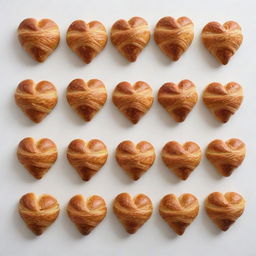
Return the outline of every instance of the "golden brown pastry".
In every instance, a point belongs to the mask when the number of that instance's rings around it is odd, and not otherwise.
[[[200,146],[193,142],[187,142],[182,145],[179,143],[175,141],[171,141],[167,143],[166,143],[162,150],[161,154],[163,162],[165,163],[167,167],[175,173],[180,179],[185,180],[188,178],[191,173],[199,164],[201,160],[202,156]]]
[[[89,63],[103,50],[106,45],[108,36],[105,28],[103,24],[98,21],[94,21],[87,23],[82,20],[75,20],[69,27],[67,32],[66,39],[68,45],[85,63]]]
[[[74,79],[69,85],[67,89],[67,100],[71,107],[86,121],[91,121],[94,116],[104,105],[107,99],[107,94],[105,86],[103,82],[97,79],[92,79],[87,82],[81,79]]]
[[[67,153],[67,157],[70,163],[77,171],[80,176],[84,181],[88,181],[100,170],[107,160],[108,154],[107,148],[103,142],[99,140],[95,139],[86,142],[80,139],[76,139],[71,142],[68,147]]]
[[[113,208],[115,214],[125,229],[129,234],[133,234],[151,217],[153,209],[153,206],[151,200],[147,196],[143,194],[139,194],[137,195],[133,198],[127,193],[121,193],[116,197],[114,201]]]
[[[129,141],[124,141],[120,143],[116,149],[116,159],[118,163],[127,173],[133,180],[137,180],[153,165],[155,158],[156,157],[154,148],[150,143],[146,141],[142,141],[136,145],[133,142]]]
[[[152,88],[146,83],[142,81],[139,81],[132,85],[128,82],[121,82],[116,86],[112,96],[112,100],[115,105],[132,123],[136,124],[141,118],[150,108],[152,105],[154,100],[153,95]]]
[[[107,211],[106,205],[104,200],[102,197],[95,195],[91,196],[86,199],[81,195],[77,195],[73,197],[72,197],[69,202],[67,207],[67,211],[68,215],[73,223],[75,224],[79,231],[82,235],[87,235],[105,218]]]
[[[243,197],[239,194],[235,192],[228,192],[223,195],[222,193],[218,192],[213,192],[206,198],[205,203],[205,208],[208,215],[217,226],[218,227],[223,231],[227,231],[232,224],[241,216],[244,210],[245,206],[245,201]]]
[[[164,196],[161,200],[159,207],[159,212],[161,216],[174,231],[179,235],[183,235],[183,232],[184,234],[186,228],[192,223],[197,216],[199,211],[199,204],[198,200],[194,195],[190,194],[183,194],[178,198],[173,194],[169,194]]]
[[[189,80],[183,80],[177,85],[174,83],[168,82],[170,83],[166,83],[159,89],[158,94],[158,101],[166,110],[173,118],[176,122],[183,122],[191,111],[197,102],[198,98],[198,96],[195,85]]]
[[[18,210],[21,217],[24,221],[30,230],[36,235],[40,235],[55,221],[58,216],[60,211],[58,201],[54,197],[50,195],[44,194],[38,197],[33,193],[27,193],[20,198]]]
[[[18,28],[18,37],[21,45],[36,61],[41,62],[45,61],[49,55],[51,55],[58,45],[60,40],[60,34],[58,26],[55,22],[49,19],[43,19],[39,21],[33,18],[24,19],[20,24]]]
[[[234,138],[230,139],[225,142],[221,140],[215,140],[211,142],[208,146],[206,151],[206,155],[208,159],[214,166],[218,171],[220,174],[226,177],[230,176],[234,170],[236,168],[241,165],[245,157],[246,152],[246,148],[244,142],[238,139]]]
[[[209,84],[206,88],[203,94],[203,99],[204,103],[209,110],[215,115],[217,119],[223,123],[226,123],[230,118],[239,108],[243,100],[243,90],[241,86],[237,83],[235,82],[230,82],[224,86],[222,84],[214,82],[214,83]]]
[[[42,121],[53,109],[56,105],[58,100],[57,91],[54,85],[47,81],[42,81],[36,84],[33,80],[28,79],[23,81],[19,83],[15,93],[15,97],[16,103],[22,110],[33,122],[38,123]]]
[[[228,21],[222,25],[217,22],[210,22],[203,28],[201,38],[202,36],[202,41],[204,45],[212,55],[216,57],[223,65],[227,64],[232,56],[233,56],[240,46],[243,40],[243,36],[242,33],[241,28],[238,23],[232,21]]]
[[[114,23],[111,29],[111,42],[126,59],[131,62],[135,62],[138,56],[144,48],[148,43],[150,39],[150,31],[147,22],[143,18],[139,17],[134,17],[127,21],[122,19],[120,19]]]
[[[174,61],[178,61],[181,56],[188,48],[191,44],[194,37],[194,24],[189,18],[185,17],[181,17],[176,20],[172,17],[168,16],[160,19],[155,27],[154,36],[155,41],[163,53]]]

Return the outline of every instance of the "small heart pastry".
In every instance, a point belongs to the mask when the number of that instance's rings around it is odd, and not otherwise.
[[[185,180],[188,178],[191,173],[199,164],[201,160],[202,156],[200,147],[195,143],[193,142],[187,142],[182,145],[179,143],[175,141],[171,141],[167,143],[166,143],[161,152],[162,159],[166,166],[176,174],[180,179]]]
[[[124,141],[120,143],[116,149],[116,159],[118,163],[127,173],[133,180],[137,180],[153,165],[155,158],[156,157],[154,148],[150,143],[146,141],[142,141],[136,145],[133,142],[129,141]]]
[[[177,61],[186,50],[188,49],[192,42],[194,37],[194,24],[189,18],[185,17],[181,17],[176,20],[172,17],[168,16],[160,19],[155,27],[154,36],[155,41],[163,53],[174,61]]]
[[[45,194],[38,197],[33,193],[27,193],[21,197],[18,208],[20,216],[24,221],[28,227],[34,234],[38,236],[42,234],[57,218],[60,210],[58,202],[53,196]]]
[[[97,226],[98,226],[105,217],[107,212],[107,210],[105,202],[103,198],[99,196],[95,195],[91,196],[86,199],[81,195],[77,195],[73,197],[72,197],[69,202],[67,207],[67,211],[68,215],[71,220],[76,226],[81,234],[83,235],[87,235]]]
[[[139,194],[137,195],[133,198],[127,193],[121,193],[116,197],[114,201],[113,208],[115,214],[125,229],[129,234],[133,234],[151,217],[153,209],[153,206],[151,200],[147,196],[143,194]]]
[[[107,99],[107,94],[105,86],[103,82],[97,79],[93,79],[86,82],[81,79],[74,79],[69,85],[67,89],[67,100],[71,107],[86,121],[91,121],[95,115],[104,105]]]
[[[224,86],[222,84],[214,82],[214,83],[209,84],[206,88],[203,94],[203,99],[204,103],[208,109],[212,112],[219,121],[223,123],[226,123],[230,118],[239,108],[243,100],[243,90],[241,86],[237,83],[235,82],[230,82]]]
[[[69,162],[77,171],[80,176],[84,181],[88,181],[100,170],[107,160],[108,154],[107,148],[103,142],[99,140],[95,139],[86,142],[80,139],[76,139],[71,142],[68,147],[67,153],[67,157]]]
[[[243,40],[242,30],[239,24],[233,21],[228,21],[222,25],[217,22],[211,22],[206,25],[203,29],[201,35],[203,44],[213,56],[224,65],[228,63],[231,57],[233,56],[240,46]]]
[[[98,21],[94,21],[87,23],[82,20],[75,20],[69,27],[67,32],[66,39],[67,43],[71,50],[73,50],[84,62],[88,64],[105,48],[107,41],[108,36],[105,28],[103,24]]]
[[[206,151],[206,155],[208,159],[214,166],[218,171],[220,174],[226,177],[230,176],[234,170],[236,168],[241,165],[245,157],[246,151],[245,143],[238,139],[234,138],[232,138],[225,142],[221,140],[215,140],[211,142],[208,146]]]
[[[126,59],[131,62],[135,62],[138,56],[144,48],[148,43],[150,39],[150,31],[147,22],[143,18],[139,17],[133,17],[128,21],[121,19],[114,23],[111,29],[111,42]]]
[[[189,80],[183,80],[177,85],[174,83],[168,82],[170,83],[166,83],[159,89],[158,94],[158,102],[163,106],[173,119],[177,122],[183,122],[191,111],[197,102],[198,98],[198,96],[195,85]]]
[[[45,61],[49,55],[51,55],[58,45],[60,40],[60,34],[58,26],[55,22],[49,19],[43,19],[39,21],[33,18],[24,19],[20,24],[18,28],[18,37],[21,45],[36,61],[41,62]]]
[[[128,82],[121,82],[116,86],[112,96],[112,100],[114,104],[132,123],[136,124],[141,118],[150,108],[152,105],[154,100],[153,95],[152,88],[146,83],[142,81],[139,81],[132,85]]]
[[[29,137],[22,140],[19,144],[17,150],[17,155],[18,159],[23,166],[28,170],[33,177],[37,179],[41,179],[48,171],[55,162],[56,162],[58,154],[56,145],[53,141],[47,138],[41,139],[37,141]]]
[[[183,235],[183,232],[184,234],[186,228],[192,223],[197,216],[199,211],[199,204],[198,200],[194,195],[190,194],[183,194],[178,198],[173,194],[168,194],[163,197],[160,202],[159,209],[159,213],[161,216],[174,231],[179,235]]]
[[[16,90],[15,95],[15,99],[16,103],[22,110],[33,122],[38,123],[42,121],[53,109],[56,105],[58,100],[57,91],[54,85],[47,81],[42,81],[36,84],[33,80],[28,79],[20,82]]]
[[[205,203],[205,208],[208,215],[217,226],[219,228],[223,231],[227,231],[232,224],[243,214],[245,206],[245,201],[243,197],[239,194],[235,192],[228,192],[223,195],[223,194],[219,192],[215,192],[213,193],[212,193],[206,198]]]

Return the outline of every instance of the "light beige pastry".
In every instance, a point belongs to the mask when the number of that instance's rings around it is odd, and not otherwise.
[[[68,215],[71,220],[76,226],[81,234],[84,235],[88,235],[96,226],[100,224],[103,219],[105,218],[107,211],[106,205],[104,200],[102,197],[95,195],[85,198],[81,195],[77,195],[73,197],[72,197],[69,202],[67,207],[67,211]]]

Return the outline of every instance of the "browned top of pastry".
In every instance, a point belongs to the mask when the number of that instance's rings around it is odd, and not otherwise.
[[[101,140],[95,139],[85,142],[86,141],[79,139],[75,139],[77,140],[74,140],[69,144],[68,149],[69,153],[87,153],[92,151],[93,152],[99,152],[103,151],[105,152],[107,150],[105,145]]]

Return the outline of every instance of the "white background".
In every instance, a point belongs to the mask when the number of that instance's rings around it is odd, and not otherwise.
[[[256,230],[255,155],[256,138],[255,134],[256,90],[255,80],[256,58],[256,1],[190,0],[127,1],[115,0],[102,1],[76,0],[49,1],[41,0],[0,0],[0,29],[1,33],[0,46],[1,83],[0,104],[1,115],[0,172],[0,256],[21,255],[93,255],[200,255],[215,255],[252,256],[256,255],[255,234]],[[158,20],[165,16],[179,17],[184,16],[191,18],[195,25],[195,38],[191,46],[178,62],[173,63],[161,53],[153,38],[135,63],[130,64],[118,53],[109,40],[105,50],[87,66],[66,46],[65,35],[69,24],[76,19],[82,19],[86,21],[98,20],[104,23],[109,33],[112,24],[120,18],[128,19],[134,16],[141,16],[147,20],[152,31]],[[132,125],[116,108],[111,101],[111,94],[116,84],[121,81],[135,82],[141,80],[148,82],[152,87],[155,95],[162,84],[169,81],[178,82],[184,78],[192,80],[196,84],[200,97],[198,103],[185,122],[180,124],[175,123],[155,100],[151,109],[137,125]],[[182,143],[189,140],[197,142],[204,152],[209,142],[217,138],[226,140],[233,137],[241,138],[247,144],[247,156],[241,167],[228,178],[221,178],[204,157],[200,165],[185,182],[178,180],[163,164],[160,157],[161,148],[170,140],[176,140]],[[20,46],[17,39],[16,30],[20,22],[28,17],[53,19],[60,26],[61,42],[55,52],[42,64],[34,62]],[[15,88],[23,79],[32,79],[36,81],[48,80],[55,84],[58,90],[59,100],[58,104],[51,114],[40,124],[33,124],[20,110],[15,104],[14,97]],[[200,33],[204,25],[211,21],[218,21],[222,23],[228,20],[235,20],[242,26],[244,37],[243,44],[227,66],[221,66],[204,48],[200,40]],[[60,217],[41,237],[35,237],[26,227],[16,211],[19,198],[26,192],[49,193],[56,197],[61,205]],[[65,93],[67,85],[75,78],[82,78],[88,80],[94,78],[100,79],[105,83],[108,93],[108,100],[105,106],[90,123],[85,123],[74,113],[66,102]],[[67,145],[75,138],[89,140],[95,138],[103,140],[109,149],[109,158],[103,169],[87,183],[82,181],[66,160],[65,154]],[[59,159],[46,176],[40,181],[35,180],[18,162],[16,156],[17,145],[24,136],[37,138],[48,137],[56,142],[59,152]],[[245,97],[242,106],[227,124],[222,125],[207,111],[202,102],[201,95],[206,85],[214,81],[225,83],[235,81],[243,85]],[[199,199],[201,206],[200,214],[182,237],[177,237],[174,233],[158,215],[158,205],[161,198],[168,193],[182,194],[186,192],[194,193]],[[68,200],[78,192],[86,196],[97,194],[105,198],[108,206],[108,214],[104,221],[87,237],[81,236],[68,218],[65,210]],[[115,196],[122,192],[128,192],[132,194],[145,193],[152,199],[154,206],[154,213],[149,221],[134,235],[127,234],[112,212],[112,202]],[[236,191],[242,194],[247,200],[246,210],[242,217],[226,232],[219,231],[206,215],[203,206],[203,202],[206,196],[213,191]],[[114,160],[114,151],[119,142],[129,139],[135,142],[147,140],[155,146],[157,158],[152,168],[138,181],[132,182]]]

